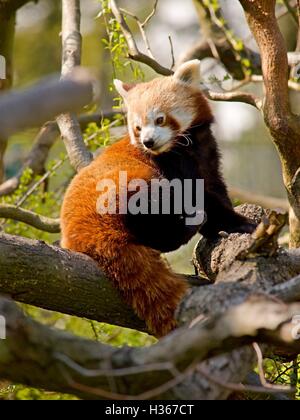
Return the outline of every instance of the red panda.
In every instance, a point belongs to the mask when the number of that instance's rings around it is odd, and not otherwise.
[[[197,231],[208,238],[217,238],[219,231],[250,233],[255,229],[254,224],[234,211],[224,182],[220,172],[220,157],[217,145],[210,128],[213,118],[209,104],[199,88],[200,76],[200,61],[194,60],[181,65],[173,76],[155,79],[147,83],[131,84],[115,81],[115,85],[125,102],[128,112],[128,136],[108,148],[96,159],[76,176],[67,190],[61,212],[62,247],[89,255],[98,263],[139,317],[145,321],[150,332],[159,337],[169,333],[176,325],[174,314],[178,304],[188,290],[188,286],[183,276],[173,273],[162,258],[160,253],[174,250],[188,242]],[[152,179],[205,179],[205,211],[208,219],[204,225],[188,226],[184,221],[186,215],[170,214],[100,214],[97,210],[97,202],[101,194],[98,187],[100,180],[109,179],[118,184],[120,171],[126,172],[128,181],[142,178],[148,185]],[[119,206],[122,192],[118,191],[116,201]]]

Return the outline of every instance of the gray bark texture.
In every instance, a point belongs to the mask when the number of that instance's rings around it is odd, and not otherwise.
[[[231,383],[241,384],[252,370],[256,362],[256,356],[251,345],[255,341],[264,345],[264,349],[271,345],[290,353],[300,353],[300,341],[293,339],[293,317],[300,314],[300,305],[296,303],[300,298],[300,251],[278,249],[277,237],[286,220],[286,215],[274,212],[265,213],[261,208],[254,206],[242,206],[239,211],[258,221],[262,220],[255,235],[229,235],[212,244],[202,239],[195,250],[196,269],[211,280],[210,286],[199,277],[198,285],[191,288],[179,306],[177,313],[179,328],[149,348],[117,348],[78,338],[43,326],[25,317],[13,303],[6,299],[0,299],[0,314],[5,317],[7,324],[7,340],[0,340],[0,378],[52,390],[74,394],[82,398],[101,399],[226,399],[233,393]],[[92,260],[85,256],[73,253],[38,242],[5,235],[0,236],[0,292],[15,300],[66,313],[145,331],[145,326],[122,301],[117,292]]]

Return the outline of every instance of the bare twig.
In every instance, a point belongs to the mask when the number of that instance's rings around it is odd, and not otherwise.
[[[4,204],[0,204],[0,218],[10,219],[24,223],[33,227],[39,230],[44,231],[50,233],[60,233],[60,223],[59,219],[54,219],[43,216],[27,210],[16,207],[16,206]]]
[[[170,45],[171,54],[172,60],[171,66],[171,70],[173,70],[175,66],[175,60],[174,47],[171,35],[168,36],[168,37]]]
[[[80,66],[81,60],[81,45],[80,22],[80,0],[62,0],[62,43],[63,47],[62,60],[62,79],[66,79],[76,66]],[[92,155],[85,146],[79,123],[75,115],[69,114],[61,114],[57,119],[58,125],[67,150],[70,161],[75,170],[78,171],[92,162]]]
[[[155,14],[157,9],[158,1],[159,0],[155,0],[155,3],[152,11],[148,17],[142,23],[140,20],[137,16],[129,11],[120,8],[120,12],[127,15],[132,17],[136,21],[142,36],[148,55],[154,60],[155,60],[155,58],[152,52],[151,48],[150,43],[146,34],[145,28],[146,26]]]
[[[120,9],[117,5],[116,0],[110,0],[111,8],[113,14],[120,26],[128,46],[129,56],[132,60],[140,62],[147,65],[159,74],[163,75],[168,76],[173,74],[172,70],[169,69],[161,65],[155,60],[150,56],[140,52],[133,35]]]
[[[60,168],[67,159],[67,157],[62,158],[64,159],[59,159],[54,166],[50,169],[35,183],[28,189],[22,198],[17,201],[16,206],[19,207],[23,205],[26,201],[49,177],[50,176],[59,168]]]
[[[142,24],[143,27],[145,27],[154,16],[157,10],[159,0],[155,0],[155,1],[152,12],[148,15],[148,16],[144,21]]]

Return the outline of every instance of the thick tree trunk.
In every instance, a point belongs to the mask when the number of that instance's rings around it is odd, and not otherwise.
[[[249,26],[257,42],[260,49],[262,60],[262,69],[266,94],[263,109],[263,113],[266,125],[269,129],[275,145],[278,151],[282,164],[284,183],[286,187],[291,208],[290,215],[290,226],[291,238],[290,243],[291,247],[300,247],[300,183],[299,179],[300,173],[300,117],[295,115],[291,111],[290,106],[288,84],[289,71],[288,70],[288,60],[286,46],[278,25],[275,13],[276,0],[239,0],[244,9]]]

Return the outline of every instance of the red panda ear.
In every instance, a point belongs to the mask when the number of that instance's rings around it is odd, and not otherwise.
[[[136,84],[130,84],[122,82],[121,80],[115,79],[114,82],[114,84],[119,94],[125,99],[127,98],[128,92],[136,86]]]
[[[189,85],[199,85],[199,84],[201,80],[201,64],[200,60],[191,60],[179,66],[175,73],[173,77],[178,81]]]

